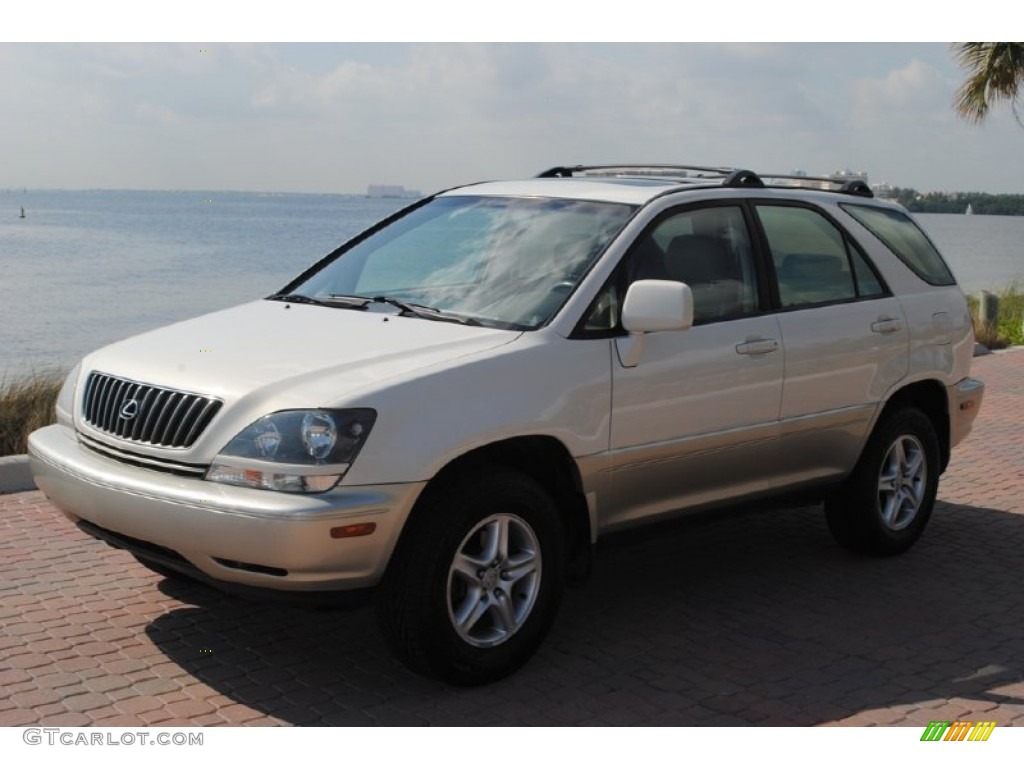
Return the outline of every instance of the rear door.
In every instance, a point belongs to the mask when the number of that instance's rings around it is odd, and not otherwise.
[[[781,336],[786,352],[786,367],[780,413],[781,454],[789,480],[796,482],[840,476],[850,471],[858,456],[874,413],[883,398],[908,371],[909,336],[901,307],[851,236],[821,210],[805,205],[758,202],[754,207],[775,272]]]

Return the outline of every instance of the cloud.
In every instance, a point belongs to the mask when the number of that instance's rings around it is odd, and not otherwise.
[[[904,66],[890,71],[880,78],[855,78],[854,83],[856,114],[871,119],[890,119],[894,116],[913,114],[918,120],[923,114],[945,118],[951,117],[951,112],[946,107],[951,100],[954,87],[948,77],[934,66],[915,58]]]
[[[909,186],[936,172],[935,157],[944,157],[942,173],[952,176],[970,132],[954,118],[949,102],[959,78],[945,45],[508,43],[504,44],[369,44],[253,45],[198,43],[182,45],[2,45],[0,63],[19,76],[0,79],[5,118],[0,124],[0,143],[19,148],[4,165],[11,185],[223,188],[320,191],[360,191],[369,183],[399,183],[428,190],[483,178],[523,176],[560,163],[642,161],[740,165],[777,172],[800,168],[821,174],[847,165]],[[972,165],[1003,174],[1013,138],[990,128],[1000,142],[972,149]]]

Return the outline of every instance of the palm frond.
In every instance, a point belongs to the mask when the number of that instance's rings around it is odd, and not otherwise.
[[[954,106],[958,114],[971,122],[978,123],[986,118],[993,103],[1002,100],[1009,102],[1018,121],[1017,102],[1024,87],[1024,43],[1010,42],[968,42],[954,45],[954,53],[961,67],[967,71],[967,78],[955,95]]]

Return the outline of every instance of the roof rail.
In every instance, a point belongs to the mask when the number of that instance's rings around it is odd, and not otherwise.
[[[763,188],[765,185],[762,179],[755,173],[751,171],[742,169],[737,169],[729,173],[723,181],[723,186],[728,187],[752,187]]]
[[[786,174],[758,174],[751,170],[728,167],[663,164],[617,164],[613,165],[592,165],[556,166],[538,174],[536,178],[570,178],[581,176],[676,179],[682,182],[696,183],[718,182],[722,187],[739,188],[756,188],[775,187],[816,189],[863,197],[874,197],[872,190],[863,180]]]
[[[540,173],[536,178],[553,178],[558,177],[567,178],[590,175],[601,176],[612,176],[666,178],[722,179],[736,169],[726,167],[715,167],[669,164],[612,164],[610,165],[592,165],[556,166]]]
[[[768,186],[818,189],[856,196],[873,198],[874,194],[868,185],[861,179],[855,179],[851,180],[842,178],[770,173],[764,174],[762,178],[769,181]]]
[[[851,180],[843,183],[838,191],[845,194],[873,198],[874,194],[868,185],[862,180]]]

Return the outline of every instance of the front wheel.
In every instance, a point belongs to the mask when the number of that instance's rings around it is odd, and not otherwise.
[[[938,438],[931,422],[925,414],[916,408],[906,407],[890,413],[877,425],[854,471],[843,487],[826,501],[825,509],[828,525],[834,537],[841,545],[858,552],[875,555],[893,555],[907,550],[921,535],[931,514],[936,498],[940,463]]]
[[[416,512],[394,555],[379,596],[378,613],[384,635],[395,654],[411,669],[459,685],[477,685],[502,678],[522,665],[536,650],[549,628],[561,597],[563,573],[563,535],[556,508],[547,493],[529,477],[509,471],[497,471],[455,484],[429,497]]]

